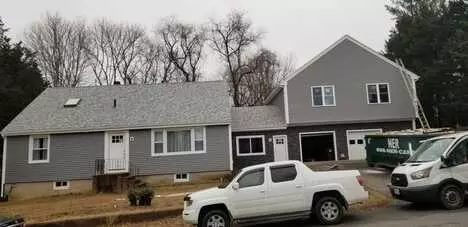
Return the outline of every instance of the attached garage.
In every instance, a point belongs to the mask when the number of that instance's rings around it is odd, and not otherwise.
[[[300,148],[302,160],[303,162],[324,161],[328,161],[337,160],[336,137],[335,131],[322,131],[318,132],[304,132],[299,134],[300,138]]]
[[[366,158],[365,142],[364,139],[365,135],[380,133],[382,132],[382,129],[364,129],[360,130],[346,130],[348,151],[349,160],[365,160]]]

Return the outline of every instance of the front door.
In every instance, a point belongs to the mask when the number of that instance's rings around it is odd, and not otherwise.
[[[287,146],[287,136],[285,135],[275,135],[277,136],[273,136],[274,150],[274,161],[282,161],[289,160]]]
[[[107,156],[105,162],[105,169],[109,172],[124,172],[128,169],[126,146],[127,142],[127,138],[125,133],[109,133],[109,143]]]
[[[382,131],[379,129],[374,129],[370,130],[351,130],[347,132],[348,146],[348,150],[349,160],[365,160],[366,158],[365,141],[364,139],[365,135],[377,133]]]

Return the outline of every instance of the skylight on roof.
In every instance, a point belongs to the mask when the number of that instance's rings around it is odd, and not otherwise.
[[[76,107],[79,103],[81,99],[79,98],[71,98],[69,99],[65,102],[64,107]]]

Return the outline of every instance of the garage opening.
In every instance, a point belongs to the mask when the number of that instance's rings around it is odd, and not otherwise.
[[[334,135],[331,131],[330,133],[303,133],[300,135],[301,145],[301,150],[303,161],[304,162],[323,161],[327,161],[336,160],[335,153],[335,148]]]

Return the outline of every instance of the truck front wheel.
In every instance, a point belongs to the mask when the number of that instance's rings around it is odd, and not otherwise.
[[[455,185],[451,184],[446,184],[448,185],[443,186],[440,191],[439,196],[441,203],[445,208],[451,210],[456,209],[460,209],[464,204],[464,195],[463,190],[459,187]]]
[[[203,216],[201,222],[198,226],[201,227],[230,227],[230,220],[228,215],[224,211],[220,210],[213,210],[206,212]]]
[[[344,213],[343,204],[341,204],[337,198],[333,197],[326,196],[319,199],[317,203],[314,208],[314,212],[317,217],[317,218],[321,224],[326,225],[332,225],[339,224],[341,221],[343,217]]]

